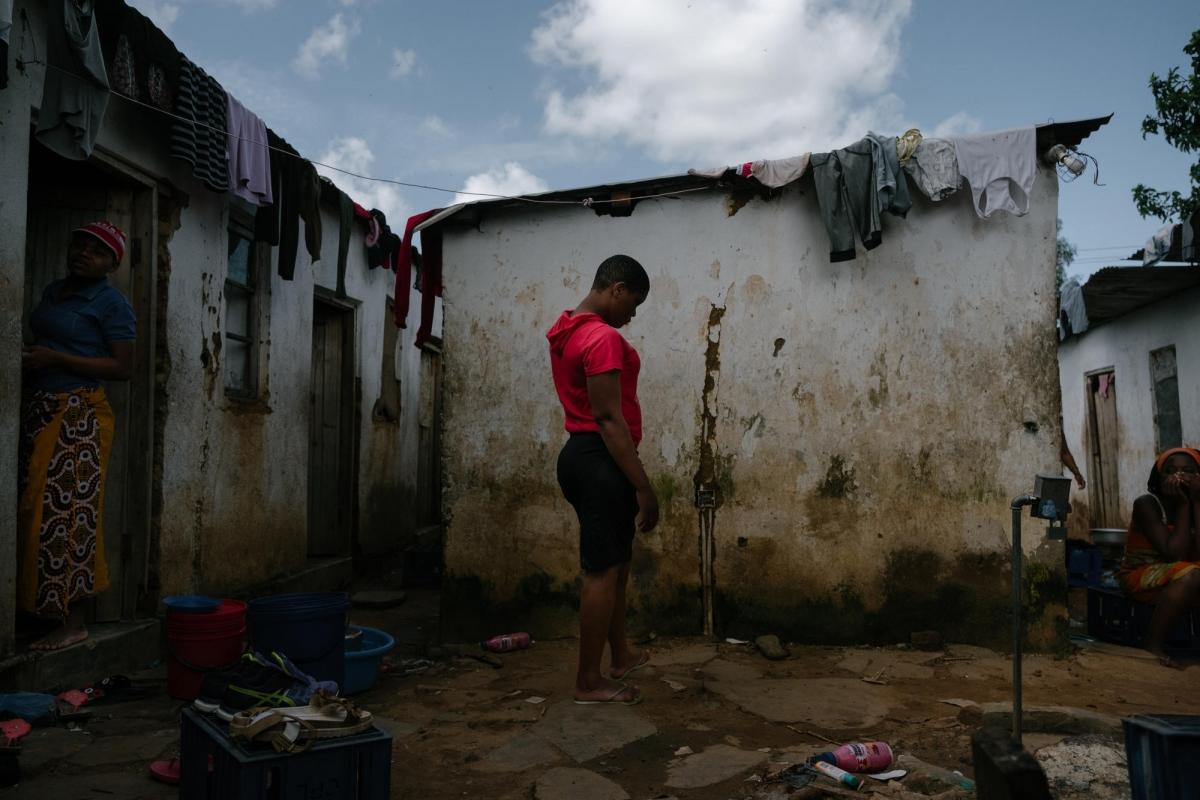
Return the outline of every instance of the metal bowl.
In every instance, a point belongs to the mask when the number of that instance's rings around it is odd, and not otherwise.
[[[1120,528],[1092,528],[1090,532],[1092,542],[1097,545],[1119,546],[1123,546],[1126,540],[1127,530]]]

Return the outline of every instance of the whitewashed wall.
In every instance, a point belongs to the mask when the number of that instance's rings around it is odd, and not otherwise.
[[[1092,480],[1087,433],[1087,397],[1086,374],[1112,367],[1116,378],[1118,437],[1117,475],[1120,517],[1127,523],[1135,499],[1146,491],[1146,481],[1157,452],[1150,351],[1175,345],[1183,441],[1186,446],[1200,446],[1200,333],[1200,290],[1193,289],[1150,305],[1061,343],[1059,350],[1064,427],[1069,445],[1085,478]],[[1073,498],[1072,530],[1083,536],[1091,525],[1088,492],[1075,490]]]
[[[966,191],[938,205],[919,198],[905,221],[886,216],[882,246],[850,263],[833,264],[810,177],[772,201],[754,200],[731,216],[719,191],[641,202],[629,218],[600,217],[582,207],[485,210],[478,228],[449,222],[445,245],[446,429],[448,603],[513,608],[565,598],[579,572],[575,520],[555,485],[554,462],[565,436],[549,370],[545,331],[586,293],[598,264],[611,253],[626,253],[643,262],[652,280],[649,298],[625,333],[643,357],[640,393],[647,429],[641,453],[664,506],[660,529],[637,540],[633,569],[637,608],[655,627],[699,628],[698,514],[693,506],[693,482],[707,453],[724,501],[716,516],[717,628],[775,630],[812,638],[905,638],[908,628],[936,627],[960,638],[988,639],[1000,631],[1007,595],[1008,502],[1032,487],[1032,475],[1056,466],[1059,404],[1055,351],[1054,260],[1057,183],[1051,171],[1039,173],[1028,216],[977,219]],[[705,379],[711,375],[715,435],[703,442]],[[1058,607],[1039,617],[1050,630],[1062,620]]]
[[[247,586],[303,564],[306,554],[309,386],[314,286],[334,288],[339,224],[333,210],[323,210],[323,260],[310,267],[301,236],[295,280],[287,283],[275,276],[273,252],[267,327],[263,329],[267,397],[259,409],[249,410],[224,398],[224,362],[215,348],[224,328],[224,289],[229,198],[209,191],[191,177],[187,165],[166,155],[169,122],[112,98],[96,148],[107,158],[160,182],[169,192],[187,199],[169,246],[172,263],[168,286],[166,403],[162,476],[161,552],[150,570],[159,572],[162,592],[217,591]],[[356,303],[356,375],[361,421],[358,464],[359,544],[365,554],[395,549],[413,529],[410,502],[416,486],[417,401],[420,381],[420,353],[412,346],[416,317],[401,334],[399,367],[405,412],[398,424],[375,422],[371,413],[380,389],[387,296],[391,296],[395,278],[389,271],[367,269],[362,234],[356,223],[347,271],[347,298]],[[40,103],[45,67],[31,64],[23,74],[11,62],[21,55],[22,9],[29,17],[28,54],[45,52],[42,5],[17,0],[10,54],[10,83],[0,98],[0,363],[0,475],[16,475],[22,303],[23,298],[31,119]],[[13,597],[15,553],[15,481],[0,481],[0,598]],[[0,614],[0,653],[11,645],[11,617]]]

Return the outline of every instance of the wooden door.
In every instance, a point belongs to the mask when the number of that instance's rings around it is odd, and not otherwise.
[[[440,384],[441,377],[440,350],[427,345],[421,352],[421,375],[419,391],[418,426],[419,431],[418,450],[417,522],[420,527],[441,523],[441,495],[439,423],[441,407]]]
[[[351,400],[352,363],[349,346],[353,320],[352,314],[344,309],[317,299],[315,304],[313,325],[309,470],[309,516],[308,551],[310,556],[342,555],[349,553],[349,527],[351,516],[350,479],[352,475],[346,458],[352,435]]]
[[[1094,510],[1094,527],[1125,528],[1125,521],[1120,514],[1120,497],[1118,479],[1118,449],[1117,392],[1114,372],[1106,371],[1088,376],[1089,439],[1091,452],[1091,466],[1089,486],[1091,505]]]
[[[138,324],[137,360],[133,380],[104,384],[115,419],[115,435],[105,477],[103,527],[105,552],[111,588],[97,596],[88,617],[98,622],[133,617],[145,583],[150,515],[153,408],[154,314],[155,188],[89,164],[67,162],[36,148],[31,156],[25,299],[25,338],[31,340],[28,317],[48,284],[66,275],[66,253],[73,229],[92,221],[106,218],[127,233],[126,256],[108,281],[132,302]]]

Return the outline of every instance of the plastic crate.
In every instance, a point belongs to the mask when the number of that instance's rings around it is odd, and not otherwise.
[[[376,728],[355,736],[317,742],[303,753],[281,754],[269,748],[248,748],[228,738],[226,724],[206,717],[190,709],[182,711],[180,754],[180,800],[335,800],[387,800],[389,796],[392,740],[389,734]]]
[[[1185,798],[1200,798],[1200,716],[1172,715],[1139,715],[1122,720],[1124,734],[1132,800],[1181,800]]]
[[[1136,601],[1128,597],[1120,590],[1087,587],[1088,608],[1087,629],[1090,636],[1101,640],[1132,647],[1143,646],[1154,610],[1153,604]],[[1186,654],[1200,653],[1200,614],[1194,611],[1185,614],[1165,642],[1170,650]]]

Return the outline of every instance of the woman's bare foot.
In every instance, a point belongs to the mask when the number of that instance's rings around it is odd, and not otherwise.
[[[1146,650],[1156,657],[1159,663],[1166,667],[1179,670],[1186,669],[1184,665],[1175,660],[1166,652],[1165,648],[1148,646]]]
[[[46,636],[32,643],[29,649],[41,651],[53,651],[62,649],[87,640],[89,633],[84,625],[72,626],[65,624]]]
[[[621,661],[614,660],[610,669],[610,676],[615,680],[619,680],[634,671],[648,664],[650,660],[649,652],[644,650],[640,651],[630,649]]]
[[[574,695],[575,702],[581,704],[600,704],[604,703],[625,704],[634,704],[640,700],[640,693],[636,688],[620,682],[605,680],[593,688],[582,688],[577,686]]]

